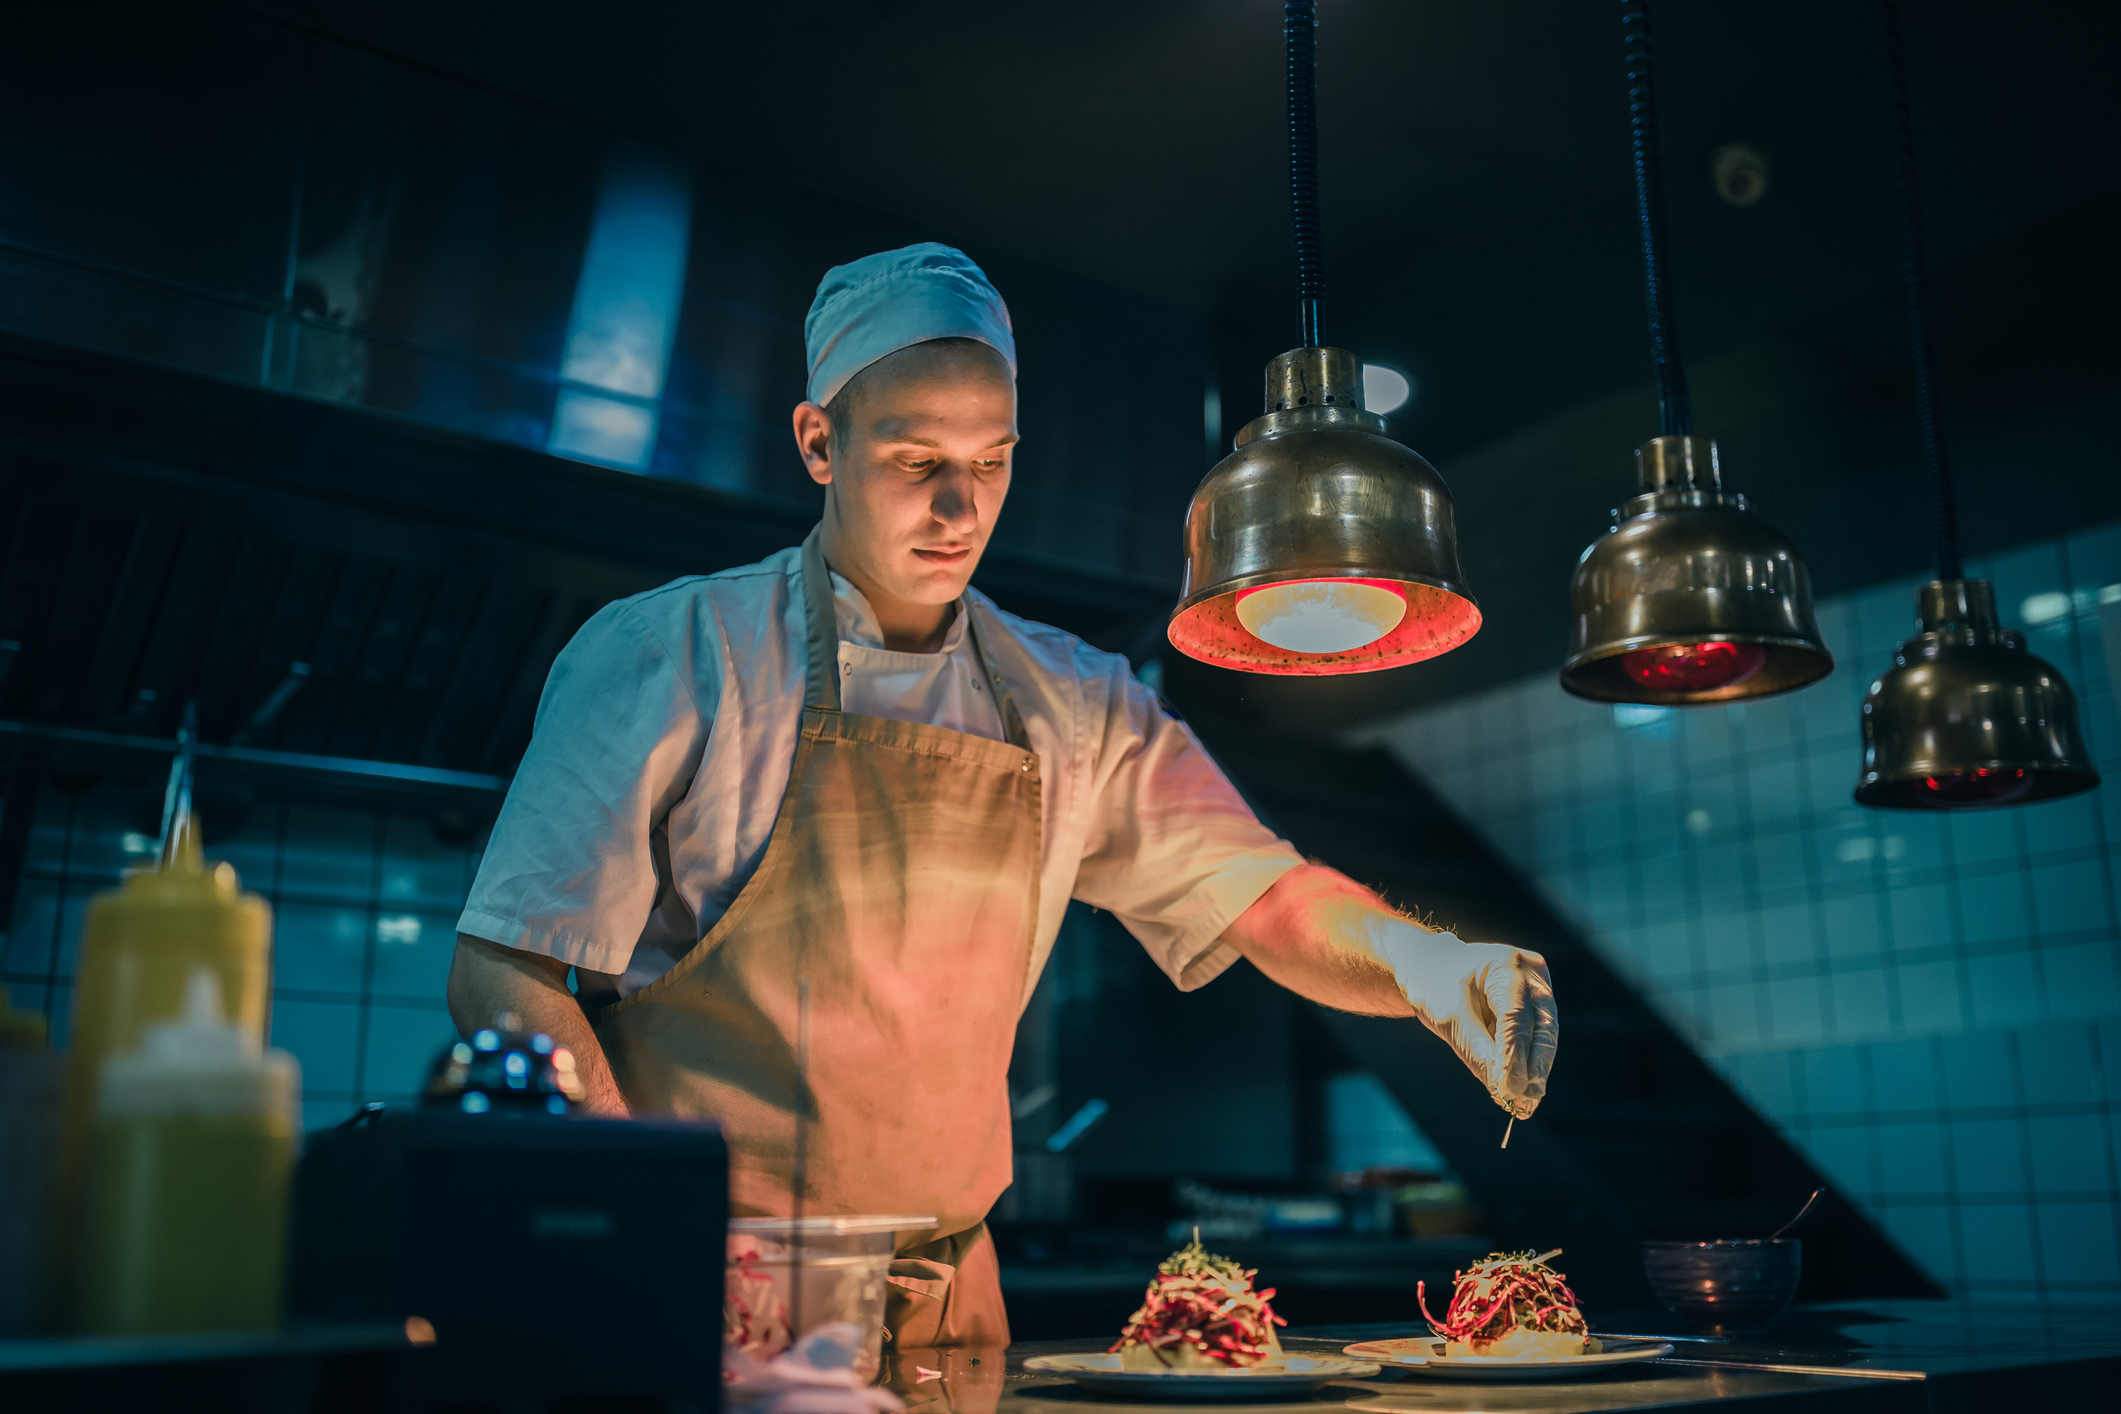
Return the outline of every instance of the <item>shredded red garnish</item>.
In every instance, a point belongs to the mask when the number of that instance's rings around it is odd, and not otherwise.
[[[1256,1364],[1276,1353],[1272,1327],[1287,1323],[1270,1308],[1276,1289],[1254,1290],[1255,1269],[1244,1269],[1229,1259],[1207,1253],[1197,1239],[1161,1263],[1140,1308],[1133,1314],[1111,1353],[1133,1344],[1147,1346],[1163,1364],[1171,1364],[1176,1348],[1189,1343],[1208,1358],[1233,1367]]]
[[[1530,1253],[1494,1254],[1463,1272],[1455,1273],[1456,1287],[1445,1320],[1437,1321],[1426,1308],[1425,1283],[1417,1283],[1417,1296],[1425,1319],[1437,1335],[1453,1341],[1490,1343],[1518,1330],[1582,1335],[1588,1328],[1564,1276],[1547,1266],[1547,1260],[1561,1254],[1558,1249],[1539,1256]]]
[[[740,1252],[734,1265],[725,1269],[724,1341],[764,1359],[777,1355],[790,1345],[789,1313],[771,1278],[756,1269],[757,1251]]]

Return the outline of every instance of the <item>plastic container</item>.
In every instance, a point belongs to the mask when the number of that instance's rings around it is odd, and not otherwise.
[[[217,974],[203,967],[192,972],[182,1019],[146,1026],[139,1050],[106,1061],[85,1167],[85,1190],[75,1283],[77,1328],[96,1334],[268,1329],[279,1325],[288,1197],[295,1151],[296,1061],[285,1052],[263,1050],[250,1028],[223,1020]]]
[[[764,1359],[773,1357],[822,1324],[844,1322],[860,1326],[866,1339],[853,1367],[863,1379],[873,1379],[880,1372],[887,1275],[895,1253],[897,1234],[933,1228],[934,1217],[837,1215],[802,1218],[735,1218],[729,1222],[725,1276],[724,1333],[726,1341]]]

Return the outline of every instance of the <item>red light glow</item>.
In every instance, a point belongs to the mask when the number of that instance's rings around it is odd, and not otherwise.
[[[2026,795],[2034,786],[2036,773],[2027,769],[1978,768],[1973,770],[1923,778],[1914,788],[1937,803],[1947,805],[1992,805],[2009,803]]]
[[[1201,600],[1173,616],[1166,633],[1173,647],[1197,660],[1242,671],[1275,675],[1330,675],[1373,671],[1431,659],[1462,644],[1477,633],[1482,618],[1475,603],[1450,591],[1409,581],[1366,579],[1343,582],[1383,590],[1404,604],[1397,621],[1381,637],[1338,652],[1306,651],[1276,644],[1256,634],[1239,611],[1239,600],[1256,597],[1249,591],[1230,590]]]
[[[1627,676],[1640,686],[1664,692],[1703,692],[1738,685],[1753,677],[1765,663],[1767,655],[1764,645],[1722,642],[1664,645],[1632,651],[1622,655],[1622,667]]]

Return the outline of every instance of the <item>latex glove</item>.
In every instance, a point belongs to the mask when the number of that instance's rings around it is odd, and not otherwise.
[[[855,1323],[827,1323],[813,1328],[794,1347],[769,1360],[724,1339],[723,1348],[724,1405],[743,1414],[900,1414],[907,1407],[897,1395],[860,1377],[853,1368],[855,1356],[862,1350],[865,1332]]]
[[[1558,1040],[1558,1012],[1546,963],[1540,954],[1501,944],[1464,942],[1450,932],[1429,932],[1399,919],[1378,918],[1371,929],[1370,946],[1393,972],[1398,985],[1422,1022],[1449,1045],[1500,1105],[1517,1118],[1529,1118],[1544,1095]]]

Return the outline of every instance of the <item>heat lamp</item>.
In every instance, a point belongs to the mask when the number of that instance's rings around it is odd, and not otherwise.
[[[1314,2],[1289,0],[1285,16],[1291,179],[1299,285],[1300,347],[1280,354],[1266,368],[1265,412],[1238,432],[1232,453],[1211,470],[1194,495],[1185,526],[1185,577],[1166,635],[1178,651],[1211,664],[1267,675],[1327,675],[1372,671],[1421,661],[1456,648],[1475,634],[1482,619],[1458,565],[1453,504],[1443,480],[1425,460],[1387,435],[1384,417],[1365,409],[1363,362],[1348,350],[1326,346],[1322,326],[1324,282],[1318,215]]]
[[[1571,640],[1560,683],[1571,694],[1600,701],[1685,706],[1753,699],[1800,688],[1828,675],[1834,665],[1814,618],[1808,572],[1793,543],[1751,511],[1744,495],[1724,489],[1716,442],[1694,435],[1690,396],[1676,338],[1666,264],[1661,164],[1647,0],[1627,0],[1623,7],[1638,215],[1644,256],[1652,353],[1657,372],[1661,433],[1637,449],[1638,493],[1613,512],[1613,528],[1584,552],[1571,583]]]
[[[1964,810],[2026,804],[2086,792],[2101,783],[2078,726],[2075,697],[2062,673],[2026,650],[2023,636],[2002,627],[1988,581],[1965,578],[1942,418],[1934,330],[1930,316],[1925,252],[1897,6],[1885,0],[1894,164],[1902,241],[1902,262],[1915,364],[1918,414],[1939,576],[1917,591],[1918,634],[1899,645],[1891,667],[1870,685],[1861,708],[1862,770],[1854,795],[1857,803],[1878,808]]]

